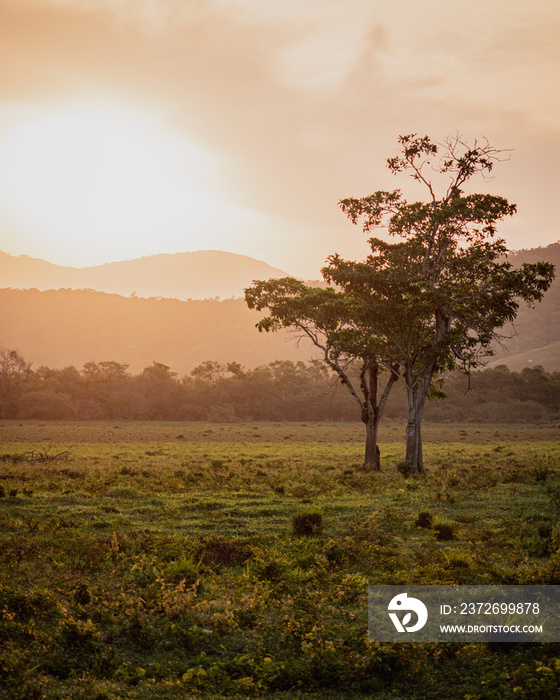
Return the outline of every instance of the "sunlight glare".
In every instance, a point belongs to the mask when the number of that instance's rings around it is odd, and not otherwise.
[[[204,247],[204,237],[213,227],[252,218],[251,212],[221,201],[213,184],[220,164],[217,156],[188,141],[169,129],[151,113],[107,101],[96,100],[26,110],[13,116],[0,132],[0,211],[4,220],[8,220],[26,236],[32,237],[39,256],[59,259],[63,255],[74,264],[86,265],[158,252],[173,252]]]

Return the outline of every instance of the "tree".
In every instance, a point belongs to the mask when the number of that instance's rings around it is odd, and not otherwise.
[[[25,385],[32,382],[33,372],[31,369],[31,363],[27,362],[16,350],[8,350],[0,347],[0,417],[5,418],[14,418],[17,411],[17,402]]]
[[[374,237],[369,240],[372,251],[366,262],[372,273],[369,288],[360,274],[360,265],[331,256],[325,277],[343,288],[345,294],[362,299],[383,287],[397,296],[405,325],[390,337],[391,353],[396,350],[408,396],[408,410],[406,460],[414,472],[423,473],[421,426],[426,399],[435,388],[434,380],[446,370],[458,367],[467,372],[479,365],[484,357],[493,354],[492,344],[500,338],[500,329],[515,318],[521,301],[531,304],[540,300],[554,278],[554,265],[544,262],[525,264],[518,270],[506,261],[507,249],[504,240],[494,238],[498,221],[515,213],[516,207],[502,197],[486,194],[465,194],[462,189],[477,173],[488,177],[495,162],[502,160],[502,152],[485,143],[466,144],[458,135],[439,144],[414,134],[399,137],[401,152],[386,162],[393,174],[407,172],[427,190],[427,201],[407,203],[400,190],[378,191],[366,197],[341,200],[340,205],[354,224],[362,221],[364,232],[384,226],[389,235],[401,237],[402,242],[390,244]],[[446,183],[439,197],[432,179],[443,175]]]
[[[111,385],[124,382],[129,378],[127,371],[129,365],[112,361],[107,361],[95,362],[91,361],[84,364],[82,371],[82,375],[87,381],[98,384]]]
[[[177,379],[177,375],[169,366],[153,360],[152,365],[146,367],[136,378],[137,389],[141,399],[142,411],[151,419],[172,419],[178,412],[181,402],[181,387]]]
[[[429,395],[443,395],[439,387],[443,373],[456,367],[468,372],[493,353],[492,344],[501,339],[499,330],[516,316],[521,300],[531,304],[540,300],[554,278],[554,266],[545,262],[526,264],[516,270],[507,260],[506,242],[496,237],[497,223],[517,210],[503,197],[486,194],[464,194],[463,189],[476,174],[487,178],[503,153],[487,143],[468,145],[458,135],[440,144],[414,134],[399,137],[400,153],[386,162],[393,174],[408,172],[427,192],[427,201],[406,202],[400,190],[378,191],[366,197],[342,199],[339,204],[354,224],[361,222],[365,233],[379,227],[402,240],[392,243],[373,237],[368,240],[372,252],[364,262],[346,261],[335,253],[321,273],[336,289],[315,289],[289,278],[255,283],[245,293],[249,307],[270,312],[258,325],[260,330],[297,329],[322,350],[324,361],[336,372],[360,405],[366,428],[366,465],[380,467],[372,451],[376,449],[377,429],[389,391],[400,374],[406,384],[408,403],[406,459],[412,472],[424,473],[421,428],[424,406]],[[346,368],[352,360],[360,362],[360,396],[350,381]],[[385,367],[390,375],[378,401],[379,373]],[[443,177],[445,183],[441,195],[437,195],[432,177]]]
[[[214,385],[229,374],[237,378],[242,378],[244,375],[243,367],[237,362],[230,362],[225,365],[216,361],[206,360],[192,370],[191,375],[194,379],[204,381]]]
[[[383,349],[383,343],[380,337],[387,324],[388,315],[386,299],[370,299],[367,305],[352,297],[330,288],[309,287],[297,279],[288,277],[254,282],[252,286],[245,290],[245,298],[249,308],[260,310],[267,309],[270,314],[257,323],[259,331],[274,331],[284,328],[293,329],[299,336],[308,338],[321,352],[323,361],[336,373],[359,407],[361,418],[366,428],[366,436],[364,466],[378,471],[380,467],[380,454],[377,442],[378,428],[388,396],[399,375],[398,364],[387,361],[380,354]],[[358,386],[351,376],[350,368],[358,364]],[[379,392],[379,382],[383,368],[387,369],[384,387]]]

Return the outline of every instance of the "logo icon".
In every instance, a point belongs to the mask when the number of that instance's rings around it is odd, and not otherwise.
[[[407,613],[400,619],[396,612],[389,612],[390,617],[398,632],[415,632],[423,628],[427,621],[428,617],[428,612],[426,607],[423,602],[416,598],[408,597],[407,593],[402,593],[392,598],[388,606],[388,611],[404,611]],[[416,612],[417,620],[413,626],[408,626],[412,618],[412,613],[408,611]]]

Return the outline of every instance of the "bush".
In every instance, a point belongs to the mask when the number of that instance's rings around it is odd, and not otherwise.
[[[253,555],[253,549],[247,542],[241,539],[233,538],[228,538],[218,535],[209,535],[204,537],[196,548],[196,552],[203,564],[211,566],[214,565],[220,565],[232,567],[243,563]]]
[[[455,539],[454,528],[452,524],[444,521],[440,521],[435,523],[433,527],[436,533],[436,539],[439,541],[449,541]]]
[[[183,556],[182,558],[174,562],[167,567],[166,574],[167,579],[174,583],[178,583],[183,580],[185,581],[185,585],[188,587],[192,585],[198,580],[200,575],[199,570],[199,565],[190,557]]]
[[[451,569],[468,569],[472,568],[472,560],[468,553],[457,551],[451,552],[446,555],[447,563],[446,568]]]
[[[546,481],[551,474],[551,470],[549,466],[545,465],[541,465],[533,468],[532,472],[535,480],[535,482],[542,482]]]
[[[431,529],[433,524],[433,517],[430,511],[419,511],[415,523],[416,527],[424,528],[427,529]]]
[[[560,519],[553,524],[551,531],[550,542],[550,552],[560,552]]]
[[[292,534],[299,537],[306,536],[316,536],[322,533],[322,514],[318,511],[304,511],[293,515],[291,520]]]
[[[276,557],[267,557],[265,558],[260,558],[256,561],[255,570],[259,578],[262,579],[274,582],[280,580],[284,574],[288,566],[288,562],[282,558]]]

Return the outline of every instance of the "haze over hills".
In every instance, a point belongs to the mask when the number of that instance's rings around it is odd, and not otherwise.
[[[24,255],[14,256],[0,252],[0,287],[24,289],[33,288],[41,290],[58,289],[90,289],[128,296],[134,293],[142,297],[160,297],[182,299],[228,298],[232,296],[242,296],[244,288],[248,287],[253,280],[283,277],[288,273],[248,256],[220,251],[210,250],[170,254],[161,254],[84,268],[64,267]]]
[[[495,358],[490,365],[506,364],[513,370],[519,370],[526,366],[535,366],[540,364],[549,371],[560,371],[560,298],[560,242],[548,246],[516,251],[509,255],[508,259],[516,268],[523,263],[535,263],[539,261],[545,261],[553,263],[556,269],[556,278],[540,303],[533,308],[522,303],[515,322],[504,327],[503,333],[506,337],[504,347],[495,346]]]
[[[253,280],[286,275],[281,271],[244,256],[207,251],[200,253],[165,255],[83,269],[63,268],[30,258],[0,255],[0,286],[15,287],[17,282],[32,289],[0,289],[0,347],[16,350],[35,367],[46,365],[55,368],[73,365],[80,369],[87,361],[113,360],[130,365],[131,371],[138,372],[155,361],[165,363],[181,376],[205,360],[236,361],[249,368],[278,359],[308,360],[316,356],[310,343],[304,341],[298,346],[287,333],[263,334],[254,329],[260,314],[248,309],[242,299],[215,300],[214,296],[230,297],[234,290],[232,280],[237,279],[238,293]],[[493,364],[507,364],[513,369],[542,364],[547,371],[560,371],[560,280],[556,279],[541,303],[532,308],[521,305],[515,325],[504,328],[504,335],[518,334],[507,340],[505,348],[497,347]],[[99,284],[102,274],[77,278],[75,283],[91,289],[39,291],[41,287],[70,287],[71,277],[57,278],[59,269],[77,273],[103,270],[111,284],[123,284],[127,297],[91,290],[94,281]],[[560,275],[560,243],[548,247],[519,251],[509,256],[514,265],[541,260],[554,262]],[[217,275],[205,277],[206,264],[213,260],[223,264]],[[186,301],[158,297],[181,294],[194,297],[196,293],[211,298]],[[181,261],[190,262],[189,275]],[[125,281],[118,282],[121,270]],[[129,298],[135,290],[139,298]],[[50,283],[45,271],[52,275]]]
[[[302,343],[300,347],[285,333],[259,333],[254,326],[261,315],[248,309],[243,299],[181,301],[172,299],[133,298],[89,290],[52,290],[48,291],[0,289],[0,348],[15,349],[36,368],[43,365],[58,369],[70,365],[80,368],[87,362],[111,360],[129,365],[132,372],[139,372],[156,361],[169,366],[182,377],[203,361],[212,360],[223,363],[234,361],[250,368],[278,359],[309,360],[314,355],[312,345]]]

